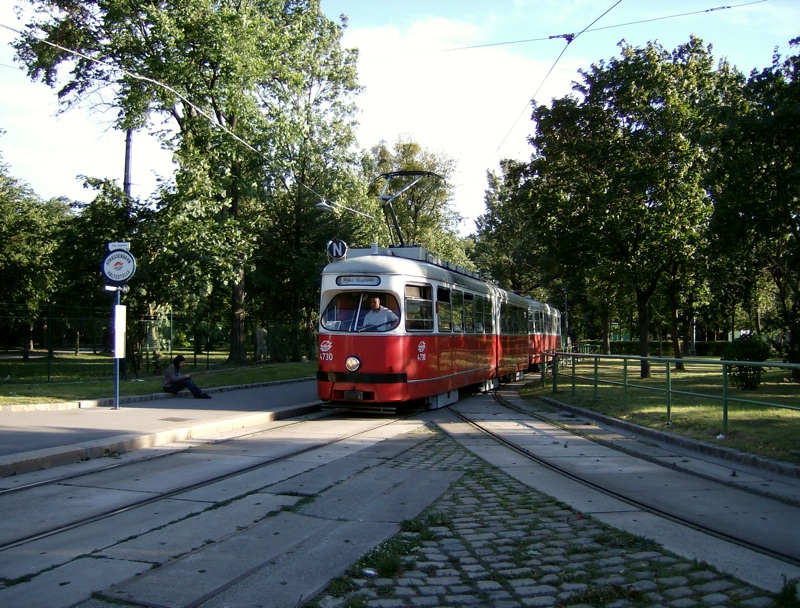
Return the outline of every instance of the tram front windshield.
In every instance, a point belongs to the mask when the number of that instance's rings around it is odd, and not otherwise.
[[[328,305],[322,315],[321,323],[322,327],[329,331],[352,332],[376,331],[381,332],[392,330],[399,324],[400,310],[396,297],[390,293],[374,292],[344,292],[336,295]],[[377,297],[380,302],[380,308],[389,310],[373,311],[373,300]]]

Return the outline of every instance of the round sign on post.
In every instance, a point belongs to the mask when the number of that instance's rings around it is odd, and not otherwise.
[[[104,259],[101,268],[104,277],[113,285],[120,285],[125,283],[135,274],[136,268],[136,262],[134,256],[125,250],[119,249],[108,252]]]

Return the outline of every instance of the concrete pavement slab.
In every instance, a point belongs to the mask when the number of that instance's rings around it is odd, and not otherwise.
[[[104,471],[71,481],[70,485],[154,493],[161,493],[188,486],[239,471],[251,465],[258,464],[262,460],[240,456],[230,456],[223,454],[210,454],[200,450],[175,454],[160,463],[158,469],[150,463],[137,463],[127,467],[124,477],[114,470]]]
[[[106,591],[103,595],[116,600],[173,608],[191,605],[200,606],[205,599],[225,588],[249,579],[265,585],[266,592],[258,591],[261,601],[269,601],[272,592],[290,596],[294,600],[287,604],[269,604],[285,607],[295,605],[300,596],[309,597],[310,590],[326,583],[332,573],[344,570],[362,553],[398,531],[398,525],[388,523],[336,522],[290,513],[281,513],[249,529],[247,534],[240,534],[210,546]],[[299,580],[286,579],[276,567],[285,561],[296,563],[300,560],[299,572],[304,573]],[[306,558],[309,551],[318,550],[326,546],[326,562],[315,564]],[[327,575],[316,579],[310,575],[321,567]]]
[[[0,526],[0,542],[10,542],[24,536],[31,536],[93,515],[129,505],[132,499],[130,491],[87,487],[74,487],[70,489],[69,495],[65,500],[63,487],[47,486],[26,491],[24,496],[15,494],[4,497],[3,505],[6,512],[13,515],[13,525]]]
[[[200,400],[153,395],[146,399],[124,403],[120,408],[102,407],[49,411],[0,411],[0,477],[5,477],[185,440],[213,435],[318,411],[320,406],[316,393],[316,384],[308,378],[301,381],[280,382],[258,387],[216,391],[212,400]]]
[[[322,591],[330,579],[341,575],[359,558],[377,545],[391,537],[397,530],[397,526],[392,524],[369,522],[349,522],[337,525],[332,525],[321,534],[298,545],[294,551],[284,554],[270,562],[269,566],[249,576],[220,594],[201,604],[198,608],[229,608],[233,606],[259,606],[263,608],[283,608],[299,606]]]
[[[101,556],[116,559],[142,561],[158,564],[162,564],[203,546],[227,537],[281,510],[297,503],[300,497],[273,494],[263,492],[245,496],[224,505],[224,507],[207,510],[171,525],[167,536],[160,530],[141,535],[100,552]]]
[[[385,522],[392,521],[397,523],[412,518],[448,488],[451,483],[461,477],[462,473],[453,471],[435,471],[401,470],[382,467],[375,467],[356,474],[345,482],[334,486],[320,495],[311,503],[303,506],[299,511],[304,514],[331,519]]]
[[[0,578],[11,580],[63,564],[84,555],[112,546],[128,537],[143,534],[155,529],[160,529],[174,522],[181,520],[206,509],[207,505],[176,500],[169,500],[159,505],[148,505],[127,511],[117,516],[112,524],[105,520],[88,524],[80,529],[61,533],[57,538],[47,537],[27,544],[23,547],[19,547],[7,549],[0,554]],[[22,531],[17,527],[16,532],[22,535]]]
[[[359,454],[352,457],[339,459],[327,464],[315,468],[295,476],[288,478],[269,487],[270,492],[286,494],[294,494],[304,496],[312,496],[318,494],[334,485],[350,478],[368,468],[381,465],[385,460],[376,458],[364,458]]]
[[[89,598],[93,592],[106,586],[110,580],[123,581],[151,568],[150,564],[138,562],[89,558],[82,558],[36,576],[29,584],[11,586],[0,590],[0,606],[32,608],[67,608]]]

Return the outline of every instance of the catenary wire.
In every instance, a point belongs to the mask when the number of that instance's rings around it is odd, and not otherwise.
[[[617,0],[617,2],[611,6],[582,30],[576,34],[562,35],[565,39],[566,43],[535,91],[531,98],[534,99],[564,54],[571,43],[585,32],[606,15],[620,4],[623,0]],[[527,109],[530,103],[529,99],[507,132],[498,145],[493,154],[497,154]]]
[[[720,6],[707,9],[663,16],[649,19],[645,19],[594,28],[586,28],[580,33],[586,33],[595,32],[664,20],[677,18],[694,15],[738,8],[755,4],[767,2],[769,0],[754,0],[754,1],[741,4]],[[519,44],[545,41],[560,38],[564,38],[569,41],[574,38],[577,34],[558,34],[534,38],[508,41],[504,41],[474,45],[444,49],[434,52],[450,52]]]

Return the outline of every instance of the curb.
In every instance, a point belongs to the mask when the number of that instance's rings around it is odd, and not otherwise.
[[[322,402],[315,401],[266,412],[225,418],[203,423],[177,428],[172,428],[144,434],[125,434],[79,443],[0,457],[0,478],[38,471],[55,467],[157,446],[193,438],[199,438],[217,433],[235,430],[291,417],[319,411]]]
[[[800,466],[745,453],[735,449],[717,445],[646,427],[614,418],[579,407],[564,403],[548,397],[537,397],[542,401],[554,407],[587,417],[613,427],[621,428],[669,444],[693,450],[736,463],[781,474],[789,477],[800,478]]]
[[[60,411],[98,407],[115,407],[115,400],[112,396],[107,398],[92,399],[45,404],[40,403],[30,404],[17,404],[0,406],[0,412],[16,413],[38,411]],[[313,376],[298,378],[263,382],[243,385],[235,385],[210,388],[205,391],[209,394],[264,387],[314,380]],[[183,398],[189,395],[189,391],[182,391],[175,394],[166,392],[120,397],[119,405],[168,399]]]

